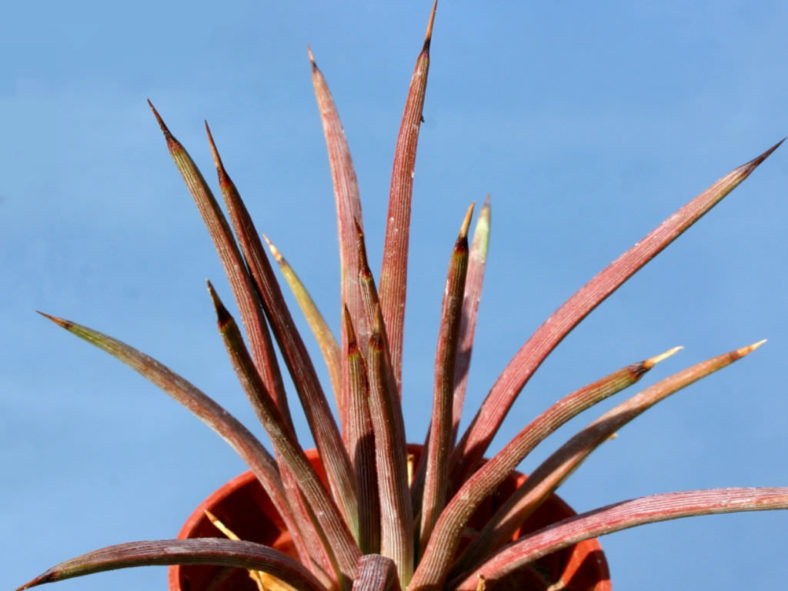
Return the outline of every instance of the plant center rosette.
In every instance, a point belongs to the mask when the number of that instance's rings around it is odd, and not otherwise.
[[[248,470],[226,483],[204,500],[191,514],[178,534],[178,538],[210,538],[223,534],[216,526],[215,519],[240,538],[274,547],[292,556],[297,557],[292,538],[270,499],[252,472]],[[496,583],[495,589],[518,591],[536,591],[564,589],[568,591],[608,591],[612,589],[606,559],[597,538],[591,538],[546,556],[531,564],[520,568]],[[174,565],[169,568],[169,591],[260,591],[261,583],[252,571],[219,565]],[[491,496],[478,508],[469,522],[460,552],[488,520],[526,479],[525,475],[514,471]],[[512,539],[516,539],[576,514],[562,499],[553,493],[540,506],[516,531]],[[307,456],[321,477],[325,478],[316,450],[307,450]],[[419,460],[423,449],[421,445],[409,445],[408,450],[415,462]],[[274,581],[263,585],[273,590],[278,587]]]

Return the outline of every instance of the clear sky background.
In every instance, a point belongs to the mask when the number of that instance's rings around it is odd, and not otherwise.
[[[70,2],[15,2],[6,7],[0,25],[0,265],[4,278],[0,308],[0,528],[0,586],[11,589],[62,559],[114,542],[173,537],[194,505],[244,467],[222,440],[138,375],[34,314],[35,308],[89,324],[155,356],[255,425],[221,346],[203,280],[212,279],[226,300],[230,294],[205,229],[171,161],[144,99],[149,96],[213,183],[202,121],[208,118],[226,164],[258,223],[297,268],[334,327],[338,327],[339,296],[333,197],[305,48],[310,43],[338,104],[357,166],[372,261],[379,261],[393,147],[412,66],[422,42],[430,2],[137,1],[120,3],[77,0]],[[407,428],[411,441],[423,441],[430,406],[434,347],[447,258],[466,205],[492,193],[493,233],[467,404],[473,409],[530,332],[590,277],[695,194],[788,134],[788,9],[783,2],[453,2],[439,6],[416,174],[404,379]],[[593,313],[539,370],[510,413],[495,448],[561,395],[626,364],[683,344],[686,350],[647,375],[646,384],[713,355],[768,337],[769,343],[750,357],[650,410],[597,452],[559,491],[578,511],[654,492],[734,485],[788,485],[785,370],[788,345],[786,248],[788,149],[783,147],[725,201]],[[788,513],[754,513],[669,522],[603,537],[616,590],[782,589],[787,575]],[[126,570],[57,584],[60,589],[164,589],[165,568]],[[537,450],[523,465],[526,471],[602,411],[592,410]]]

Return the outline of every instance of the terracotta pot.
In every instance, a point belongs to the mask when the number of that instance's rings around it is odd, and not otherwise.
[[[204,515],[206,509],[213,513],[228,527],[242,538],[271,546],[295,556],[295,550],[290,536],[266,493],[251,472],[246,472],[226,483],[199,505],[189,517],[180,532],[177,538],[216,537],[222,536]],[[611,591],[611,586],[606,559],[597,539],[591,539],[540,559],[536,568],[549,580],[562,580],[565,591]],[[245,570],[216,566],[189,565],[185,566],[171,566],[169,570],[169,591],[258,591]],[[518,537],[576,513],[556,495],[552,495],[523,525],[514,537]],[[477,510],[468,525],[472,528],[482,525],[527,477],[519,473],[514,473]],[[544,590],[546,586],[528,569],[522,569],[494,585],[496,591]],[[315,450],[308,450],[307,455],[322,477],[322,470]],[[420,456],[421,446],[412,445],[408,451]]]

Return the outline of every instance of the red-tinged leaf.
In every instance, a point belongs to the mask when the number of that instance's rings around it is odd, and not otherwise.
[[[666,378],[649,387],[605,413],[569,440],[544,461],[509,498],[491,518],[468,548],[451,576],[474,567],[489,554],[489,550],[509,540],[520,525],[597,447],[609,439],[623,426],[652,406],[683,388],[747,355],[761,345],[762,341],[702,362]]]
[[[591,406],[634,384],[659,361],[676,352],[680,348],[675,348],[661,355],[624,367],[593,383],[583,387],[568,395],[553,405],[525,427],[497,454],[483,465],[456,493],[440,517],[422,557],[419,568],[430,574],[432,580],[446,577],[455,560],[455,554],[468,521],[483,500],[496,490],[531,450],[558,428]]]
[[[380,319],[374,326],[369,345],[369,405],[375,440],[376,464],[381,510],[381,554],[394,560],[402,589],[406,586],[412,574],[414,566],[414,546],[413,541],[414,527],[407,472],[407,456],[405,452],[404,431],[401,421],[401,410],[397,402],[397,396],[393,389],[386,362],[386,346]]]
[[[299,558],[303,564],[325,584],[331,587],[339,569],[332,552],[328,550],[325,536],[321,531],[320,522],[301,491],[299,484],[295,476],[286,466],[283,460],[278,458],[284,489],[291,507],[294,520],[299,530],[299,535],[293,538]]]
[[[314,335],[322,354],[328,370],[335,398],[336,408],[340,409],[341,372],[340,349],[335,337],[320,311],[301,280],[286,259],[269,239],[263,235],[268,247],[288,285]]]
[[[377,288],[366,255],[366,250],[363,231],[357,225],[357,246],[360,267],[359,282],[361,293],[362,307],[367,321],[371,327],[372,334],[371,341],[375,342],[375,351],[368,349],[366,353],[367,365],[374,368],[385,382],[385,388],[381,388],[380,392],[386,397],[385,401],[388,425],[392,449],[391,453],[407,456],[407,445],[399,390],[394,377]]]
[[[349,373],[344,382],[349,390],[346,398],[348,402],[347,415],[346,446],[354,468],[359,506],[359,546],[364,554],[374,554],[380,550],[380,538],[381,520],[375,452],[374,432],[368,403],[369,393],[369,385],[366,367],[357,343],[354,330],[346,308],[343,308],[343,319],[348,337],[347,363],[345,365]]]
[[[38,312],[66,330],[108,353],[139,373],[193,413],[231,445],[253,472],[267,492],[291,533],[300,536],[300,530],[292,515],[288,499],[286,495],[274,460],[269,453],[245,427],[221,406],[189,382],[156,360],[125,344],[102,333],[76,323]]]
[[[463,299],[454,381],[452,433],[451,440],[453,445],[455,441],[459,423],[461,419],[474,338],[489,243],[490,221],[491,214],[490,205],[490,199],[489,194],[477,220],[472,243],[470,248],[468,268]]]
[[[271,391],[276,393],[277,401],[287,422],[292,425],[282,380],[266,324],[263,311],[260,305],[245,264],[224,214],[199,170],[185,149],[171,133],[152,103],[147,101],[163,133],[170,153],[190,192],[208,230],[233,291],[250,345],[257,369]]]
[[[370,328],[364,320],[358,282],[359,272],[359,264],[356,240],[356,226],[363,228],[362,211],[357,180],[344,131],[334,102],[322,72],[318,68],[310,49],[309,57],[312,68],[312,79],[325,136],[335,196],[339,243],[341,279],[341,304],[347,307],[356,332],[359,343],[366,344]],[[341,347],[345,350],[347,336],[343,331]]]
[[[256,570],[247,570],[248,574],[251,580],[257,585],[260,590],[271,591],[295,591],[295,589],[268,573]],[[226,537],[231,540],[240,541],[242,540],[217,517],[213,513],[206,509],[204,513],[213,526],[221,532]],[[330,585],[330,580],[326,580],[325,583]]]
[[[325,536],[327,554],[335,555],[338,566],[345,577],[351,580],[355,575],[355,569],[361,553],[337,506],[324,487],[318,475],[293,435],[284,423],[271,395],[266,389],[255,369],[251,358],[247,351],[240,332],[232,317],[223,305],[209,282],[208,286],[216,310],[219,327],[234,368],[241,384],[248,396],[257,415],[269,436],[274,447],[296,479],[305,497],[320,520],[316,530]]]
[[[372,272],[369,266],[367,257],[363,230],[357,225],[357,250],[359,258],[359,283],[362,304],[365,320],[371,328],[371,333],[381,334],[382,340],[380,344],[382,351],[382,371],[387,383],[386,393],[393,398],[388,404],[392,413],[393,431],[396,435],[396,443],[401,445],[399,449],[403,454],[407,454],[407,450],[400,394],[393,371],[385,326],[380,305],[379,297]],[[362,353],[366,354],[369,363],[371,353],[362,349]]]
[[[218,538],[198,538],[200,539],[141,541],[109,546],[77,557],[55,566],[16,590],[20,591],[42,584],[104,571],[141,566],[188,564],[219,565],[266,572],[300,591],[328,591],[301,563],[284,553],[264,545],[247,541],[237,541]]]
[[[206,126],[220,184],[233,224],[255,284],[262,299],[267,317],[293,381],[321,458],[332,494],[339,505],[354,534],[358,534],[358,506],[351,464],[343,446],[342,439],[310,357],[292,318],[252,220],[234,184],[225,170],[209,130]]]
[[[411,80],[394,154],[380,284],[382,314],[386,328],[394,375],[399,391],[401,381],[402,349],[406,292],[410,221],[416,153],[425,97],[430,58],[429,53],[432,31],[437,5],[434,1],[422,50],[418,57]]]
[[[423,499],[421,505],[420,549],[426,545],[438,516],[445,506],[448,487],[448,461],[451,448],[452,416],[452,400],[460,321],[468,262],[468,231],[474,206],[472,203],[467,211],[452,253],[445,286],[435,363],[432,416],[427,446]]]
[[[756,158],[732,171],[678,210],[576,292],[537,329],[521,348],[499,376],[452,455],[452,482],[464,481],[464,476],[473,470],[483,455],[516,397],[534,372],[557,345],[580,321],[630,277],[686,230],[752,173],[782,142],[779,142]]]
[[[735,512],[788,509],[788,487],[782,488],[730,488],[667,493],[659,494],[621,502],[568,518],[508,545],[463,579],[450,583],[449,587],[464,591],[474,591],[480,573],[490,582],[498,580],[515,570],[541,557],[584,540],[645,524],[693,516]]]
[[[399,591],[396,568],[393,562],[389,558],[376,554],[370,554],[362,557],[359,562],[357,578],[353,582],[352,591]]]

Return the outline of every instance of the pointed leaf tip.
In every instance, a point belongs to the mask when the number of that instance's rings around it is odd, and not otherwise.
[[[162,131],[166,137],[170,137],[171,133],[157,110],[150,99],[146,99],[148,104]]]
[[[342,316],[344,325],[347,332],[347,345],[349,349],[357,348],[357,341],[353,325],[347,305],[343,305],[343,312]]]
[[[460,229],[459,238],[463,239],[467,237],[469,228],[471,222],[473,211],[475,206],[475,202],[472,202],[469,206],[467,210],[463,221]]]
[[[313,69],[314,70],[318,70],[313,53],[310,46],[308,44],[307,47],[308,58]]]
[[[41,311],[36,310],[36,313],[44,317],[58,325],[66,329],[68,329],[73,323],[65,319],[50,315]]]
[[[739,348],[736,352],[741,357],[745,356],[757,349],[767,342],[767,339],[763,339],[746,347]]]
[[[283,260],[283,256],[279,250],[270,240],[267,235],[263,234],[263,238],[267,245],[272,256],[273,256],[277,263],[279,263]]]
[[[783,138],[778,142],[774,145],[755,158],[741,166],[740,168],[747,168],[753,170],[763,162],[767,158],[778,148],[779,148],[786,138]]]
[[[47,571],[16,589],[15,591],[23,591],[32,587],[38,586],[43,584],[58,581],[54,574],[49,571]]]
[[[211,282],[206,280],[208,290],[217,316],[217,321],[221,327],[230,320],[231,316],[218,295]]]
[[[685,347],[682,346],[676,346],[660,354],[650,358],[644,361],[643,365],[645,369],[649,369],[658,363],[672,356]]]
[[[423,51],[428,52],[431,42],[432,35],[435,16],[437,8],[438,0],[435,0],[432,7],[424,40]]]
[[[219,299],[214,287],[213,286],[211,281],[210,280],[206,280],[206,286],[213,301],[214,301],[215,304]]]
[[[224,172],[224,167],[209,126],[207,121],[205,119],[204,124],[207,136],[209,142],[209,146],[211,151],[215,166],[220,172]]]

